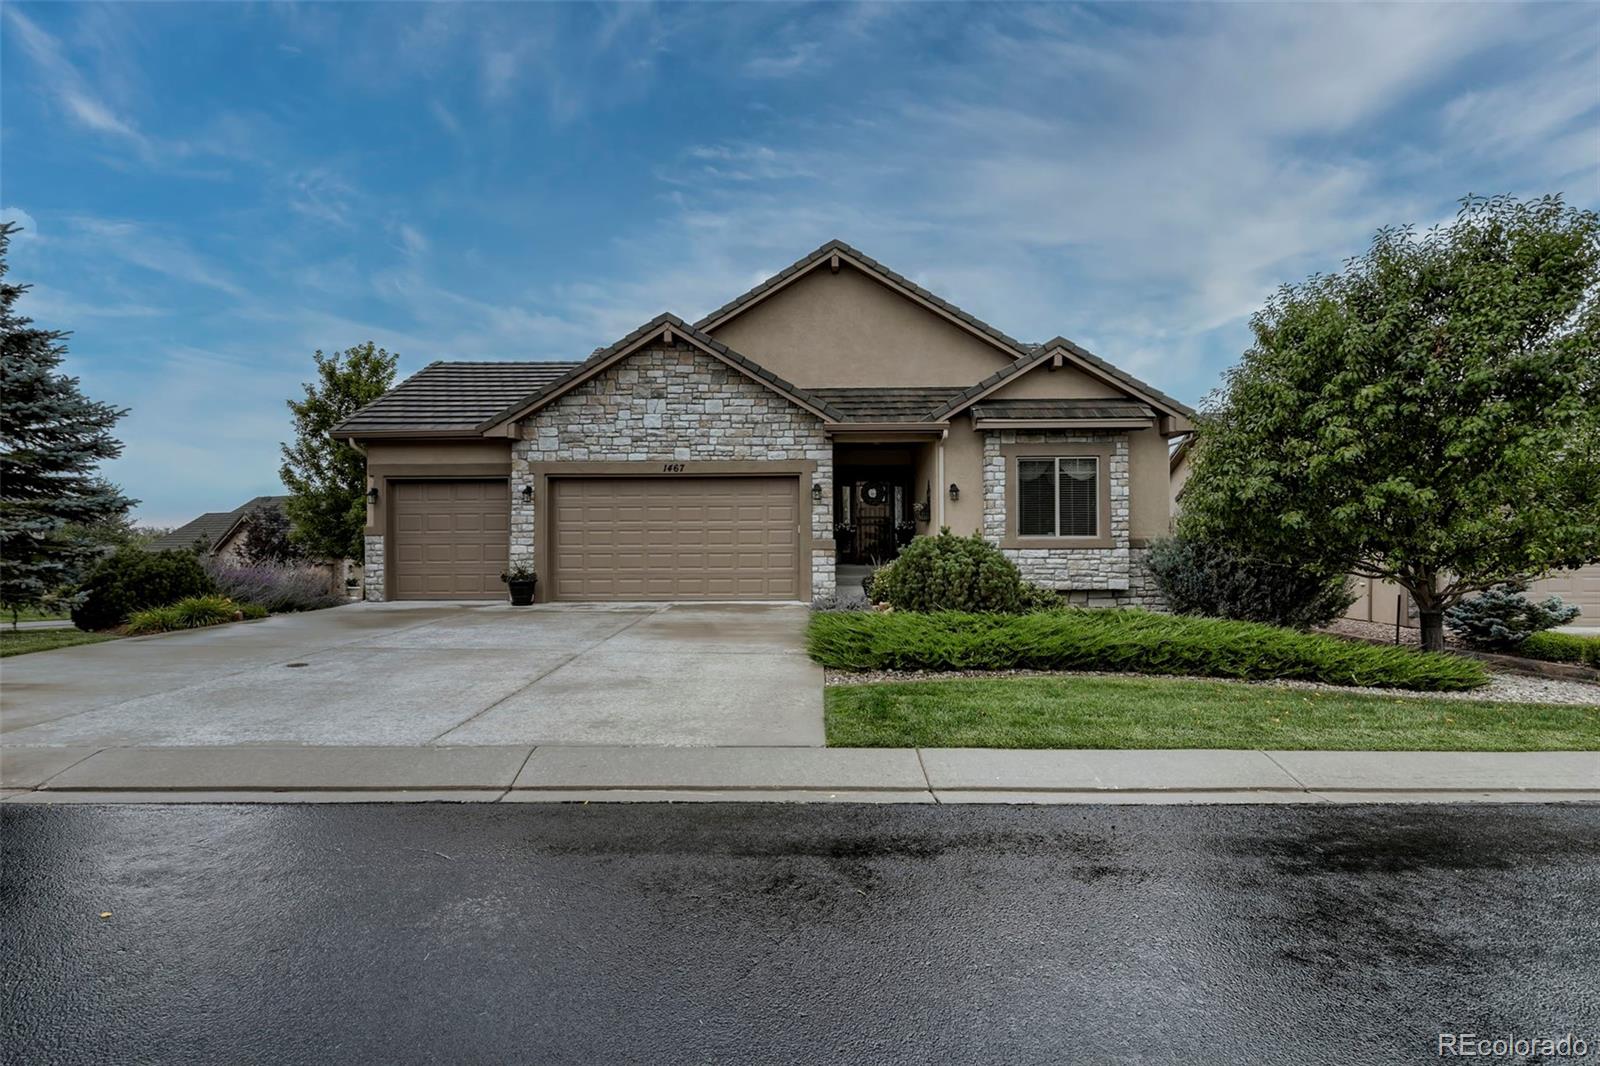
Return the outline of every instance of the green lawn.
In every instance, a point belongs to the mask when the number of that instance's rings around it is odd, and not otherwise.
[[[1600,750],[1600,707],[1474,702],[1415,697],[1357,695],[1226,682],[1154,678],[1082,678],[966,679],[831,686],[826,691],[827,740],[830,746],[876,747],[1325,749],[1330,750]]]
[[[95,643],[116,638],[116,634],[91,633],[73,629],[12,630],[8,627],[0,629],[0,657],[5,657],[78,645]]]
[[[17,611],[15,620],[20,622],[39,621],[64,621],[69,619],[69,614],[64,611],[45,610],[38,608],[26,608]],[[13,619],[12,613],[8,610],[0,611],[0,622],[10,623]]]

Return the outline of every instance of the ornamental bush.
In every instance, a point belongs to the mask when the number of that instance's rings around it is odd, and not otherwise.
[[[104,630],[120,625],[135,611],[173,603],[187,597],[211,594],[216,591],[216,586],[193,552],[178,550],[152,552],[130,546],[118,550],[95,565],[78,590],[78,603],[71,612],[73,623],[81,630]]]
[[[1035,599],[1013,563],[980,536],[957,537],[944,528],[938,535],[917,537],[902,550],[891,566],[881,568],[873,575],[871,598],[899,610],[922,612],[945,610],[980,612],[1014,612],[1030,609]]]
[[[272,564],[238,565],[209,558],[205,566],[219,592],[239,604],[258,605],[273,613],[315,610],[338,605],[344,599],[330,590],[330,581],[326,573],[314,567]]]
[[[1342,614],[1354,600],[1345,574],[1329,572],[1301,562],[1273,562],[1246,557],[1217,543],[1185,535],[1156,541],[1148,554],[1148,566],[1169,607],[1176,613],[1264,623],[1303,630],[1328,623]]]
[[[127,628],[128,634],[139,635],[205,627],[239,620],[245,616],[238,605],[223,596],[207,595],[182,599],[175,603],[134,612],[129,618]]]
[[[1566,603],[1556,596],[1533,602],[1526,594],[1526,586],[1509,582],[1492,588],[1446,610],[1445,623],[1466,643],[1474,647],[1489,649],[1513,649],[1534,634],[1570,622],[1581,613],[1578,606]]]

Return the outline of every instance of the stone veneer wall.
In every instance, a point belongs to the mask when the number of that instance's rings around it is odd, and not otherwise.
[[[1144,564],[1147,549],[1132,547],[1130,535],[1130,475],[1128,438],[1124,433],[1003,430],[984,432],[983,497],[983,533],[988,542],[999,545],[1006,532],[1007,464],[1001,450],[1004,445],[1078,443],[1112,446],[1109,476],[1111,548],[1048,548],[1002,549],[1017,565],[1026,581],[1071,593],[1071,599],[1091,605],[1136,605],[1159,608],[1163,605]]]
[[[621,461],[810,460],[816,464],[815,481],[826,486],[821,503],[802,498],[801,506],[810,504],[813,542],[811,598],[830,599],[835,593],[835,553],[832,544],[832,446],[819,419],[698,349],[681,345],[640,350],[541,409],[523,423],[524,437],[512,445],[511,561],[534,565],[537,501],[524,501],[515,487],[528,483],[530,463],[556,461]]]
[[[366,535],[364,539],[365,543],[363,581],[363,598],[371,602],[382,602],[385,598],[384,564],[385,560],[385,538],[380,535]]]

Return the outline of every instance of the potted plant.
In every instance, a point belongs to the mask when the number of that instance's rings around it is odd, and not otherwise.
[[[508,585],[512,604],[520,606],[532,605],[537,579],[536,571],[530,566],[525,564],[515,564],[501,574],[501,580]]]

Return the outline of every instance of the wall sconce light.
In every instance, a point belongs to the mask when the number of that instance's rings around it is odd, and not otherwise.
[[[377,505],[379,498],[379,488],[374,484],[369,490],[366,495],[368,503],[372,505]]]
[[[520,494],[524,503],[531,503],[534,496],[534,491],[532,485],[530,484],[523,487]]]
[[[955,483],[951,483],[949,487],[949,499],[956,502],[959,498],[960,492],[958,485]]]
[[[818,482],[814,482],[812,486],[811,495],[814,502],[820,503],[824,497],[824,491],[822,483]]]

